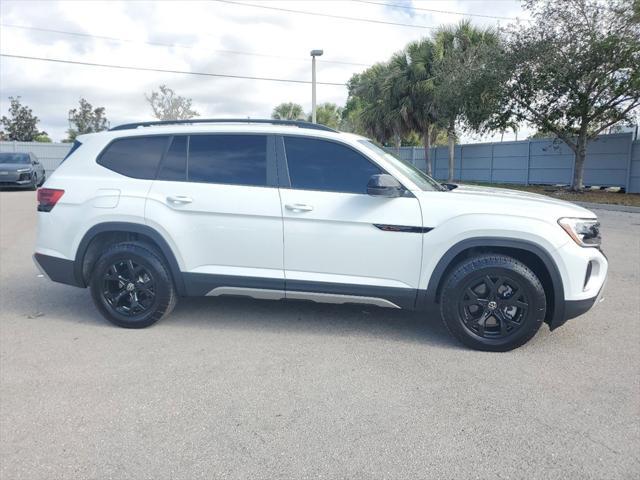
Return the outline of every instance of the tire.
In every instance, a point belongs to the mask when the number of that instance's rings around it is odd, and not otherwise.
[[[45,183],[46,179],[46,175],[43,175],[42,179],[40,181],[37,186],[40,187]]]
[[[97,261],[91,274],[90,285],[93,300],[100,313],[113,324],[126,328],[143,328],[151,325],[170,314],[175,306],[177,298],[173,282],[169,270],[161,256],[153,247],[140,243],[128,242],[113,245],[106,250]]]
[[[510,351],[524,344],[534,336],[544,321],[546,310],[546,296],[541,282],[531,269],[521,262],[509,256],[497,254],[483,254],[465,260],[456,266],[447,277],[444,284],[440,301],[441,313],[445,325],[451,334],[468,347],[478,350],[489,351]]]
[[[32,182],[30,186],[29,185],[29,190],[33,191],[37,189],[38,185],[38,183],[37,174],[34,173],[32,177]]]

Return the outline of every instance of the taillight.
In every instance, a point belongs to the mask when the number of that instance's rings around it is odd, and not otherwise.
[[[41,188],[37,190],[37,195],[38,205],[37,210],[41,212],[47,212],[51,211],[63,195],[65,191],[60,189]]]

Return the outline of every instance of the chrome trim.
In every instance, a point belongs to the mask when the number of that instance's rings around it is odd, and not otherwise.
[[[383,307],[400,309],[401,307],[385,299],[373,297],[358,296],[335,294],[296,291],[286,291],[286,298],[291,299],[309,300],[320,303],[332,303],[336,304],[355,303],[359,303],[379,306]]]
[[[225,295],[236,296],[244,296],[257,299],[270,300],[288,299],[305,300],[313,301],[319,303],[343,304],[354,303],[373,305],[381,307],[390,308],[401,309],[401,307],[390,301],[382,298],[361,296],[323,293],[300,291],[289,291],[269,289],[234,287],[217,287],[208,292],[205,296],[221,296]]]
[[[224,295],[241,296],[248,296],[256,299],[277,300],[285,298],[285,292],[282,290],[277,290],[253,288],[233,287],[225,287],[217,287],[208,292],[205,296],[220,296]]]

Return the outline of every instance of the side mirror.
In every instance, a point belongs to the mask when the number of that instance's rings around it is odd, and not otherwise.
[[[440,183],[449,190],[453,190],[457,188],[458,188],[459,185],[451,183]]]
[[[380,196],[390,198],[399,197],[404,194],[404,189],[400,183],[395,178],[388,174],[375,174],[370,177],[367,187],[367,194],[374,196]]]

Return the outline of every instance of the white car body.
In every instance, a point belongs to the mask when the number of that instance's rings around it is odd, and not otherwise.
[[[244,124],[158,125],[79,136],[82,147],[59,166],[46,182],[45,188],[64,190],[64,195],[50,212],[40,212],[36,256],[49,259],[37,263],[55,280],[86,287],[84,251],[90,232],[99,233],[104,225],[138,225],[134,232],[154,231],[164,242],[162,253],[173,255],[181,280],[176,280],[180,295],[242,294],[262,298],[300,298],[332,302],[361,302],[391,307],[426,308],[437,301],[437,288],[449,263],[465,248],[518,248],[538,256],[554,281],[555,310],[548,322],[553,328],[590,307],[601,290],[607,274],[607,260],[598,248],[579,246],[557,223],[563,217],[595,219],[595,213],[576,205],[544,196],[510,190],[462,186],[451,191],[426,191],[420,188],[390,155],[378,154],[362,143],[363,137],[351,134],[278,125]],[[263,187],[135,179],[119,174],[96,163],[96,158],[112,140],[130,136],[200,134],[205,133],[230,133],[301,136],[337,142],[355,149],[398,180],[412,194],[398,198],[276,187]],[[382,230],[374,225],[402,227],[399,231]],[[585,273],[591,261],[591,275],[585,286]]]

